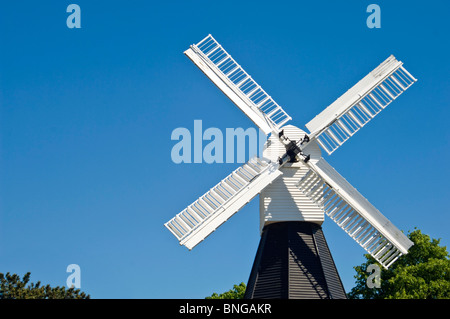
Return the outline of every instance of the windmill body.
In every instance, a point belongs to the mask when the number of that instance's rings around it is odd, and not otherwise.
[[[260,194],[260,227],[261,231],[266,224],[284,221],[306,221],[316,223],[320,226],[324,220],[324,212],[321,206],[310,199],[298,188],[297,184],[307,173],[309,169],[303,161],[298,161],[294,162],[288,162],[280,168],[282,175],[265,188]],[[266,143],[263,152],[263,157],[268,158],[272,161],[276,161],[286,153],[285,145],[280,142],[277,137],[272,135]],[[303,130],[291,125],[287,125],[283,127],[284,134],[291,140],[297,141],[302,139],[306,134]],[[310,156],[310,162],[317,162],[321,156],[321,152],[318,144],[314,142],[309,144],[305,150]]]
[[[308,133],[294,126],[285,124],[292,119],[286,112],[231,56],[212,36],[208,36],[184,52],[198,68],[257,126],[268,136],[262,158],[254,157],[230,174],[165,224],[168,230],[189,250],[195,247],[256,196],[260,195],[260,221],[261,239],[250,276],[246,293],[246,298],[345,298],[345,293],[321,228],[326,214],[332,220],[385,268],[390,266],[414,244],[332,167],[322,158],[321,149],[330,155],[412,85],[416,80],[393,55],[390,56],[307,124]]]

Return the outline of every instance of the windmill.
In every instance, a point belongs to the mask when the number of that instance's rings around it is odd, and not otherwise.
[[[261,238],[245,294],[245,298],[345,298],[344,290],[321,227],[325,214],[329,217],[386,269],[402,255],[414,244],[321,157],[321,149],[330,155],[416,81],[397,59],[392,55],[309,122],[305,125],[309,133],[291,125],[285,125],[291,118],[243,69],[212,36],[208,36],[184,52],[201,71],[269,137],[265,145],[262,157],[254,157],[233,172],[165,224],[179,242],[190,250],[202,241],[258,194],[260,199],[260,224]]]

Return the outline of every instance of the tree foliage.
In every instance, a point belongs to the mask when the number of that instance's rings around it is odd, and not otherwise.
[[[50,287],[50,285],[42,286],[39,280],[37,283],[29,283],[30,279],[30,272],[25,274],[22,279],[16,274],[10,274],[9,272],[5,274],[0,273],[0,299],[90,299],[90,296],[80,291],[80,289],[60,287]]]
[[[232,289],[226,292],[220,294],[214,293],[210,296],[205,298],[206,299],[243,299],[246,288],[246,284],[242,282],[238,285],[234,285]]]
[[[370,255],[366,254],[365,256],[367,260],[361,265],[353,267],[356,271],[356,286],[348,293],[348,297],[352,299],[450,299],[450,264],[449,255],[445,246],[440,246],[440,239],[431,239],[429,235],[422,234],[420,230],[416,229],[408,234],[409,239],[414,242],[414,246],[410,247],[408,254],[402,256],[387,270],[383,269]],[[381,284],[380,288],[368,288],[366,282],[369,275],[366,268],[371,264],[378,264],[382,270],[381,273]]]

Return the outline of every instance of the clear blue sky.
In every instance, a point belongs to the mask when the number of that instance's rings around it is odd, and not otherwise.
[[[415,227],[449,245],[449,209],[449,82],[448,1],[230,1],[218,3],[209,1],[75,1],[2,1],[0,11],[0,272],[32,273],[32,280],[61,286],[66,284],[66,268],[70,263],[81,266],[81,289],[95,298],[200,298],[232,288],[233,284],[247,281],[259,240],[259,202],[255,199],[191,252],[181,246],[162,225],[240,164],[174,164],[169,156],[172,148],[171,133],[177,127],[193,128],[194,119],[202,119],[204,127],[253,127],[251,123],[182,53],[210,32],[253,77],[293,118],[291,124],[301,127],[391,54],[395,55],[419,81],[331,156],[323,157],[400,229],[407,231]],[[362,263],[364,251],[331,221],[326,218],[324,232],[347,292],[354,286],[354,266]],[[66,8],[71,2],[81,6],[81,29],[68,29]],[[381,6],[381,29],[368,29],[366,8],[372,2]]]

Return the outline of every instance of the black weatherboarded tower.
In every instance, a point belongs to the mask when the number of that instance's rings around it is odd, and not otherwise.
[[[292,222],[280,222],[268,224],[264,227],[259,246],[251,272],[244,298],[253,299],[345,299],[346,295],[320,225],[309,222]]]

